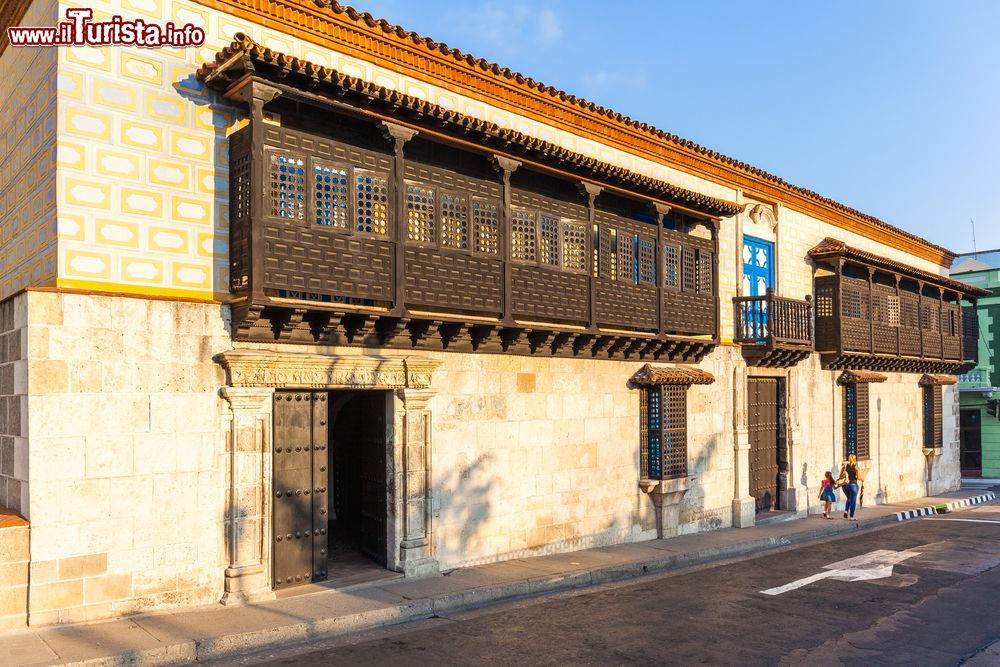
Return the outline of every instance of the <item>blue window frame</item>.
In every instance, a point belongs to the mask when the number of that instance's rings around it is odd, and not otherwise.
[[[743,267],[743,292],[745,296],[765,296],[768,289],[773,289],[775,285],[774,278],[774,243],[752,237],[744,236],[742,249]]]

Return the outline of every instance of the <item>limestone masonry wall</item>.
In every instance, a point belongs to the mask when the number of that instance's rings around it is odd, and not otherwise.
[[[157,607],[218,601],[222,585],[225,470],[218,392],[223,378],[211,355],[231,346],[219,305],[115,297],[35,292],[27,293],[30,461],[31,574],[30,621],[32,625],[107,617]]]

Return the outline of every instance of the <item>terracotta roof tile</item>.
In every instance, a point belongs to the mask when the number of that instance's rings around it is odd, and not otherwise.
[[[641,369],[634,374],[630,380],[633,385],[641,386],[712,384],[715,380],[714,375],[696,368],[678,367],[654,367],[646,363]]]
[[[918,384],[921,386],[945,386],[957,384],[957,377],[946,375],[938,375],[924,374],[920,379]]]
[[[876,372],[863,370],[847,370],[842,373],[838,380],[839,384],[877,383],[881,383],[887,381],[887,376]]]

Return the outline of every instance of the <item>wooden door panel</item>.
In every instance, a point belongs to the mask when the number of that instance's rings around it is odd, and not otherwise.
[[[756,511],[765,511],[778,507],[778,407],[779,380],[775,378],[748,378],[748,422],[750,445],[749,461],[750,473],[750,495],[756,498]]]
[[[326,521],[327,465],[326,461],[327,397],[324,392],[280,391],[274,395],[272,473],[273,487],[272,536],[273,587],[278,589],[326,578],[327,530]]]

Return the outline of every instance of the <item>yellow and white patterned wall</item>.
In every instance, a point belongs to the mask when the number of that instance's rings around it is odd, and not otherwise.
[[[57,269],[56,254],[55,144],[57,123],[55,90],[57,55],[55,50],[46,48],[18,49],[8,48],[0,57],[0,80],[3,92],[0,96],[0,300],[28,286],[55,285]],[[51,25],[56,18],[56,0],[35,0],[23,20],[26,25]]]
[[[232,109],[211,97],[195,78],[195,70],[207,53],[192,49],[89,48],[61,48],[59,56],[58,222],[59,286],[203,298],[224,297],[228,280],[228,166],[226,130],[233,120]],[[94,9],[94,21],[116,14],[160,22],[209,24],[209,11],[185,4],[139,0],[80,4]],[[61,3],[61,13],[74,4]]]

